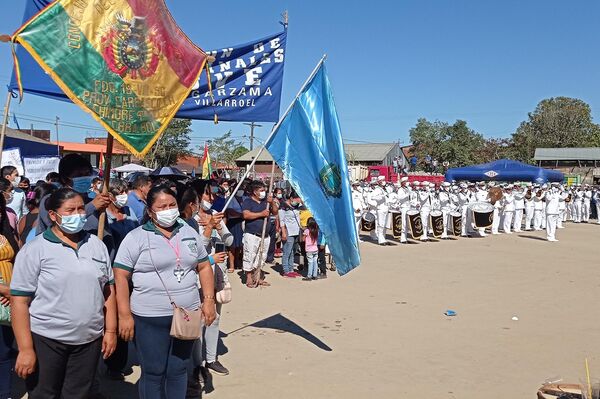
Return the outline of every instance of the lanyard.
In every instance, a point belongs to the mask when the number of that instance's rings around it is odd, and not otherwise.
[[[180,251],[179,240],[177,240],[177,244],[175,247],[170,241],[170,240],[165,237],[164,238],[167,243],[173,250],[176,256],[176,267],[173,272],[176,277],[178,281],[178,283],[181,283],[181,280],[185,273],[184,269],[181,266]]]

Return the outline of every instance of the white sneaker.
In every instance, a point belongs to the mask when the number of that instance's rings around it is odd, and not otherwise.
[[[555,238],[547,238],[547,241],[552,242],[557,242],[559,241]]]

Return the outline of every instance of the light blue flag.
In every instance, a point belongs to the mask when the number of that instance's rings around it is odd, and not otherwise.
[[[347,164],[342,139],[339,122],[325,66],[322,63],[313,78],[308,82],[277,130],[266,144],[266,148],[283,171],[286,178],[303,200],[317,222],[327,241],[339,274],[344,275],[360,264],[360,257]]]

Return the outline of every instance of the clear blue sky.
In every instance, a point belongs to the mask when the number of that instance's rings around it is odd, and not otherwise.
[[[578,97],[590,104],[595,118],[600,119],[600,2],[593,0],[566,1],[562,0],[419,0],[373,1],[277,0],[212,2],[192,0],[166,0],[175,18],[191,39],[206,50],[246,42],[279,31],[280,12],[289,9],[290,21],[282,103],[282,112],[323,53],[328,53],[327,65],[345,138],[375,142],[396,141],[409,142],[408,131],[420,117],[450,121],[465,119],[471,127],[488,137],[509,136],[544,97],[560,96]],[[13,112],[63,120],[99,127],[93,119],[75,106],[26,94],[22,104],[13,103]],[[197,121],[193,125],[193,145],[201,144],[207,136],[218,136],[231,129],[236,137],[247,133],[248,128],[240,123],[221,123],[215,127],[211,122]],[[12,33],[20,24],[25,2],[21,0],[3,0],[0,15],[0,33]],[[12,68],[9,46],[3,44],[0,48],[0,83],[8,83]],[[82,141],[87,132],[64,128],[61,132],[61,140]],[[257,137],[266,138],[270,125],[257,130]],[[35,128],[50,128],[50,125],[36,124]]]

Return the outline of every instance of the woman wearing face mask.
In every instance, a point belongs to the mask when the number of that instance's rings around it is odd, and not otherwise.
[[[231,245],[228,249],[228,263],[229,261],[228,273],[234,273],[236,267],[241,268],[243,237],[243,217],[241,205],[244,200],[244,190],[240,188],[235,194],[235,195],[226,211],[227,220],[226,224],[233,237],[233,241]],[[231,182],[231,186],[233,187],[237,186],[237,182]]]
[[[10,299],[10,292],[9,285],[11,280],[13,267],[14,258],[19,249],[16,238],[13,231],[8,222],[4,197],[0,195],[0,300],[0,306],[8,306]],[[10,325],[0,325],[0,399],[11,398],[11,373],[14,353],[13,352],[14,335]]]
[[[117,320],[112,268],[107,247],[95,236],[82,231],[86,219],[83,200],[80,194],[69,188],[61,188],[47,198],[46,208],[54,225],[23,247],[17,256],[10,286],[11,299],[12,323],[19,351],[15,367],[16,374],[25,379],[29,398],[86,398],[94,378],[98,360],[101,352],[105,358],[111,355],[116,346]]]
[[[226,268],[226,253],[224,249],[233,243],[233,237],[223,220],[223,213],[215,213],[211,211],[215,197],[208,184],[202,192],[202,185],[196,186],[203,195],[199,195],[200,203],[199,218],[201,222],[199,226],[199,232],[204,246],[209,256],[215,277],[215,287],[218,281],[227,281]],[[219,375],[229,375],[228,369],[221,364],[217,358],[217,349],[219,334],[219,327],[221,311],[221,304],[217,303],[216,308],[217,316],[214,323],[204,329],[203,338],[205,344],[196,343],[193,353],[193,378],[200,378],[200,365],[204,359],[206,368]],[[212,295],[216,294],[213,287],[206,287],[201,284],[201,293]],[[218,245],[224,248],[218,252],[216,250]]]
[[[7,198],[7,206],[14,211],[16,215],[18,220],[27,213],[26,202],[26,195],[25,191],[18,187],[21,182],[21,178],[16,167],[12,166],[5,166],[0,169],[0,176],[8,180],[12,186],[13,190],[10,190],[12,194],[9,201]]]
[[[133,212],[133,210],[126,205],[128,200],[127,191],[127,184],[122,179],[112,179],[109,185],[109,194],[111,202],[106,210],[106,219],[115,244],[115,250],[118,250],[121,243],[128,233],[138,227],[140,224],[137,217]],[[110,379],[117,380],[121,380],[124,378],[123,371],[127,365],[128,353],[128,343],[119,337],[117,341],[117,346],[112,356],[105,360],[105,364],[107,368],[107,375]]]
[[[13,200],[14,192],[13,186],[8,179],[0,177],[0,191],[4,197],[7,207],[6,211],[7,213],[9,223],[13,230],[17,231],[17,227],[19,218],[16,213],[9,205]]]
[[[135,340],[141,367],[141,378],[139,382],[139,396],[144,399],[163,398],[184,399],[187,386],[187,369],[194,341],[180,340],[170,336],[173,310],[165,285],[177,306],[192,310],[200,307],[200,297],[197,284],[198,276],[202,286],[207,288],[203,296],[201,308],[206,325],[211,325],[215,318],[214,276],[204,246],[195,230],[180,219],[176,195],[169,187],[157,186],[148,191],[146,222],[129,233],[121,243],[114,264],[119,322],[119,335],[126,341]],[[129,295],[129,279],[133,283],[133,294]]]
[[[27,199],[27,207],[29,212],[19,220],[18,227],[18,235],[20,238],[22,245],[36,237],[35,236],[35,230],[38,222],[39,212],[40,200],[58,189],[54,185],[47,183],[42,183],[37,185],[33,191],[29,192]]]

